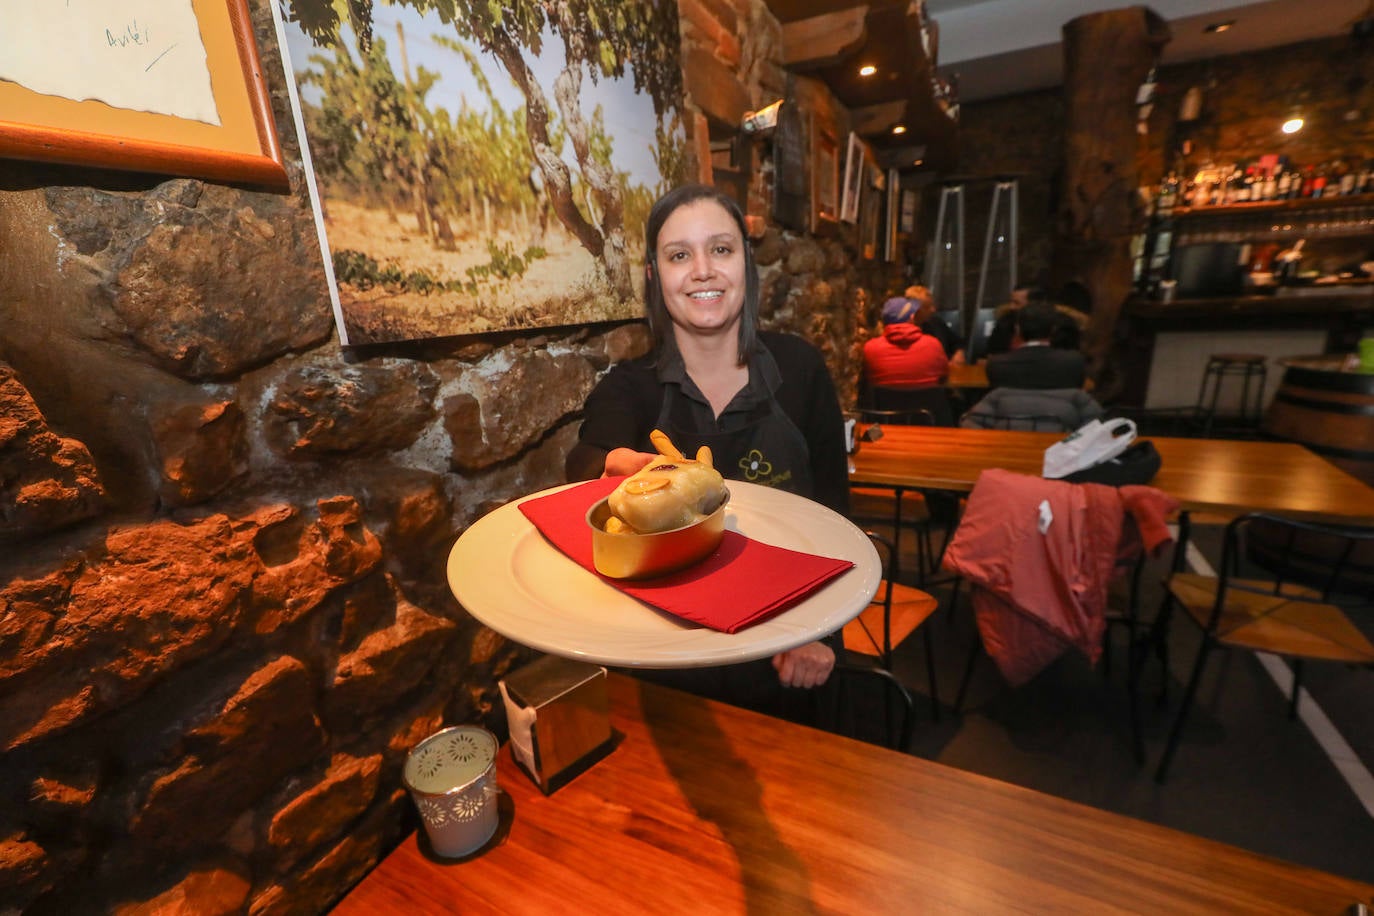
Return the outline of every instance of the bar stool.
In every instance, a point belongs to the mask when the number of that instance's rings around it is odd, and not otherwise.
[[[1199,390],[1196,413],[1202,421],[1204,438],[1211,435],[1221,388],[1226,378],[1239,378],[1242,382],[1239,423],[1242,427],[1251,428],[1257,427],[1261,418],[1264,391],[1267,375],[1266,357],[1262,354],[1244,353],[1211,354],[1206,365]],[[1258,379],[1253,406],[1250,399],[1251,382]],[[1211,387],[1210,401],[1207,396],[1209,383]]]

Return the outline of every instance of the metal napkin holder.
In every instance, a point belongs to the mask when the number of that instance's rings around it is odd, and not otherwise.
[[[507,714],[512,754],[517,763],[546,795],[551,794],[607,754],[613,747],[606,672],[604,667],[555,656],[544,656],[512,673],[499,682]]]

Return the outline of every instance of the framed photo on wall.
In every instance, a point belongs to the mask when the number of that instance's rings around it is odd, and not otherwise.
[[[899,227],[901,232],[910,234],[915,231],[917,205],[919,196],[916,189],[904,189],[901,193],[901,207]]]
[[[811,232],[821,231],[826,225],[835,223],[838,218],[838,146],[835,135],[816,126],[813,130],[814,150],[812,168],[812,199]]]
[[[866,171],[864,146],[857,133],[850,132],[848,142],[845,163],[843,194],[840,211],[841,222],[856,223],[859,217],[861,199]]]
[[[441,3],[372,4],[314,0],[286,0],[273,6],[320,241],[341,344],[351,346],[632,320],[642,314],[642,243],[648,202],[684,178],[685,163],[694,158],[708,180],[744,205],[753,151],[732,129],[713,139],[706,118],[696,122],[694,157],[687,156],[682,86],[638,68],[677,72],[681,39],[675,18],[657,15],[659,0],[591,0],[579,6],[591,18],[622,16],[653,25],[621,43],[587,43],[578,17],[546,20],[545,30],[514,39],[509,55],[492,53],[491,37],[511,5],[472,4],[471,15],[447,16]],[[580,155],[573,138],[584,132],[615,150],[616,181],[604,181],[595,157]],[[556,81],[575,72],[582,83],[576,98],[560,101]],[[424,78],[414,82],[412,60],[422,61]],[[385,112],[386,130],[377,129],[378,112]],[[540,76],[526,82],[523,67]]]
[[[900,186],[900,177],[897,169],[890,169],[887,174],[886,203],[884,212],[885,222],[885,235],[884,260],[891,262],[897,260],[899,224],[899,213],[902,194]]]
[[[862,183],[859,222],[860,237],[863,260],[876,260],[880,257],[879,238],[879,229],[884,196],[883,182],[883,173],[876,168],[864,168],[865,179]]]

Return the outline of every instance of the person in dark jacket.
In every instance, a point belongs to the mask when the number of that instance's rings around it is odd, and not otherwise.
[[[1056,310],[1049,305],[1033,304],[1017,310],[1013,348],[1007,352],[990,356],[987,361],[987,373],[990,386],[1032,389],[1082,388],[1086,380],[1086,360],[1081,352],[1052,346],[1051,339],[1060,320]]]

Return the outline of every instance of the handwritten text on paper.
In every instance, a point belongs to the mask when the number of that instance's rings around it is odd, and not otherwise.
[[[117,108],[152,112],[217,125],[221,124],[211,85],[205,50],[191,0],[54,0],[35,2],[0,0],[8,24],[0,32],[0,79],[11,81],[38,93],[79,101],[98,100]]]

